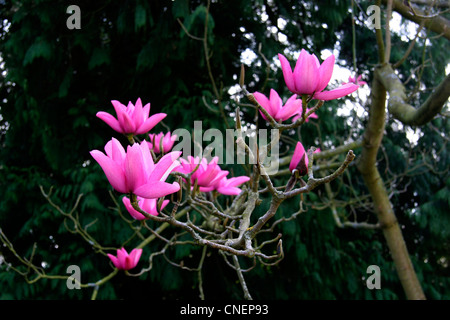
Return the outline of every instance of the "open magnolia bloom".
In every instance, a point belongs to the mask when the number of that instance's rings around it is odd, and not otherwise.
[[[168,115],[164,113],[158,113],[150,117],[149,118],[150,108],[150,102],[143,107],[140,97],[134,106],[130,101],[127,107],[118,101],[114,100],[111,101],[117,114],[117,119],[107,112],[100,111],[95,115],[106,123],[117,132],[127,135],[129,134],[136,135],[147,133]]]
[[[159,213],[157,209],[158,199],[147,199],[137,196],[137,200],[139,207],[150,215],[157,216]],[[134,209],[129,198],[127,197],[123,197],[122,200],[127,210],[134,219],[139,220],[144,220],[149,219],[141,213]],[[170,201],[168,200],[163,200],[161,206],[160,210],[164,209]]]
[[[228,179],[226,177],[230,171],[222,170],[218,164],[219,158],[215,157],[208,163],[206,158],[199,159],[199,157],[188,156],[187,159],[180,159],[180,166],[174,169],[175,171],[187,174],[192,173],[191,178],[191,185],[197,184],[201,192],[207,192],[216,190],[218,192],[225,195],[235,195],[239,194],[241,190],[237,186],[246,182],[251,178],[244,176],[236,177]]]
[[[334,55],[329,56],[321,65],[318,59],[314,54],[310,54],[302,48],[293,72],[287,59],[282,54],[278,54],[285,82],[289,90],[294,93],[300,95],[308,95],[314,99],[323,100],[333,100],[347,95],[357,90],[359,86],[353,83],[345,84],[335,89],[328,91],[323,91],[330,81],[334,67],[335,59]]]
[[[90,151],[91,156],[97,161],[102,168],[108,180],[115,190],[122,193],[132,193],[143,198],[159,198],[177,192],[180,188],[179,184],[175,182],[171,184],[165,181],[174,168],[179,165],[178,159],[181,154],[180,150],[169,153],[164,156],[155,164],[150,153],[147,142],[135,143],[131,146],[127,146],[127,153],[118,140],[113,138],[105,145],[105,154],[97,150]]]
[[[123,248],[117,250],[117,255],[115,256],[111,254],[107,254],[107,255],[111,260],[115,267],[120,270],[129,270],[134,268],[137,264],[138,263],[142,253],[142,249],[133,249],[128,255],[128,252]]]
[[[298,113],[301,108],[302,103],[301,99],[297,99],[296,93],[289,98],[284,106],[282,104],[282,100],[277,92],[273,89],[271,89],[269,99],[263,94],[259,92],[254,92],[253,95],[258,102],[272,117],[277,122],[286,120]],[[267,118],[264,113],[260,111],[261,116],[267,121]]]

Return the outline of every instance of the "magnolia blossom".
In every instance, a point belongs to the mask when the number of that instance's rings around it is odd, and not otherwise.
[[[162,157],[155,165],[146,141],[139,144],[135,142],[132,146],[128,146],[126,152],[118,140],[113,138],[105,145],[105,154],[97,150],[90,151],[91,156],[97,161],[102,168],[108,180],[115,190],[122,193],[133,193],[143,198],[159,198],[178,191],[181,188],[177,182],[170,184],[165,181],[174,168],[179,165],[178,159],[182,152],[171,152]]]
[[[298,171],[300,176],[303,176],[307,174],[308,170],[308,166],[309,162],[308,157],[304,148],[301,142],[297,142],[297,144],[289,166],[289,170],[292,172],[295,169],[299,170]]]
[[[294,93],[300,95],[307,95],[311,96],[315,99],[322,100],[331,100],[345,96],[357,90],[359,86],[355,84],[349,83],[341,86],[341,87],[328,91],[323,91],[330,81],[334,67],[335,59],[334,55],[329,56],[321,65],[318,59],[314,54],[309,54],[306,50],[302,49],[293,72],[287,59],[282,54],[278,54],[282,69],[285,82],[289,90]]]
[[[150,140],[149,144],[149,148],[154,150],[155,153],[165,153],[171,150],[177,137],[177,135],[173,135],[172,136],[170,132],[168,132],[164,135],[162,132],[158,134],[149,134]],[[162,151],[161,149],[162,146]]]
[[[128,134],[137,135],[146,133],[168,115],[164,113],[158,113],[150,117],[149,118],[150,108],[150,102],[143,107],[140,97],[134,106],[130,101],[127,107],[118,101],[114,100],[111,101],[117,114],[117,119],[109,113],[101,111],[96,114],[97,117],[101,119],[117,132],[127,135]]]
[[[137,264],[138,263],[142,253],[142,249],[133,249],[128,255],[128,252],[123,248],[117,250],[117,256],[115,256],[111,254],[107,254],[108,258],[109,257],[116,268],[122,270],[129,270],[134,268]]]
[[[156,216],[159,214],[157,207],[158,199],[146,199],[141,197],[137,197],[137,201],[140,208],[151,215]],[[123,197],[122,200],[127,210],[134,219],[139,220],[144,220],[149,219],[141,213],[134,209],[129,198],[127,197]],[[162,204],[160,209],[163,210],[167,205],[171,201],[167,200],[163,200]]]
[[[302,101],[298,99],[296,93],[289,98],[284,106],[282,104],[282,100],[279,95],[275,90],[271,89],[269,99],[263,94],[259,92],[254,92],[253,94],[255,98],[262,107],[278,122],[287,120],[298,112],[299,108],[301,109]],[[262,113],[260,109],[260,113],[265,120],[267,119],[263,112]]]
[[[199,187],[199,190],[203,192],[208,192],[214,190],[216,184],[221,178],[226,176],[230,172],[222,170],[218,164],[219,157],[215,157],[208,163],[207,159],[205,158],[200,159],[199,157],[188,156],[187,160],[181,158],[179,167],[174,170],[186,174],[192,173],[191,178],[191,186],[196,182]]]
[[[222,170],[218,164],[219,157],[215,157],[208,163],[206,158],[199,159],[199,157],[188,156],[187,160],[185,159],[180,159],[180,166],[174,170],[186,174],[192,173],[190,181],[193,186],[196,182],[201,192],[207,192],[215,190],[221,194],[230,195],[235,195],[239,194],[241,190],[237,186],[246,182],[251,178],[244,176],[236,177],[228,179],[226,177],[230,171]]]
[[[368,83],[364,81],[361,81],[362,75],[359,75],[357,78],[355,74],[355,77],[349,76],[348,81],[349,82],[345,83],[342,84],[353,83],[360,86],[365,85]]]

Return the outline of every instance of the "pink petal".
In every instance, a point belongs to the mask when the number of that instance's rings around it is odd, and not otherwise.
[[[143,153],[139,144],[135,143],[127,148],[127,154],[124,165],[124,169],[127,181],[127,186],[130,191],[132,191],[141,186],[147,183],[147,178],[149,173],[145,170],[147,165],[144,162],[144,158]]]
[[[276,115],[282,107],[282,100],[279,95],[275,90],[271,89],[270,92],[270,99],[271,111],[271,115]]]
[[[133,208],[133,207],[129,198],[123,196],[122,201],[125,206],[125,207],[132,217],[137,220],[145,220],[146,218],[145,216]],[[147,212],[148,211],[142,208],[143,210]],[[140,204],[139,201],[138,203]]]
[[[224,170],[220,170],[216,175],[212,181],[210,183],[211,185],[215,185],[219,184],[221,180],[229,174],[229,171]]]
[[[200,192],[209,192],[214,190],[216,188],[213,186],[200,186],[199,188]]]
[[[317,86],[319,79],[319,71],[317,65],[317,58],[313,55],[311,55],[303,49],[302,50],[298,59],[296,65],[294,69],[293,76],[295,84],[296,92],[294,93],[301,94],[313,94]]]
[[[279,59],[281,64],[283,75],[286,85],[291,92],[296,93],[296,89],[295,85],[294,80],[292,69],[289,62],[288,61],[282,54],[278,54]]]
[[[297,142],[296,148],[295,149],[289,166],[289,170],[292,172],[295,169],[305,153],[305,150],[301,142]]]
[[[289,99],[285,106],[277,113],[277,118],[282,119],[280,120],[284,121],[288,119],[297,113],[301,108],[302,104],[302,100],[298,99],[297,100],[293,99]]]
[[[263,94],[258,92],[254,92],[253,95],[257,101],[261,106],[263,108],[270,114],[272,115],[272,110],[269,99]],[[260,113],[265,120],[267,120],[267,119],[263,112],[260,111]]]
[[[335,56],[331,55],[323,62],[319,69],[320,80],[316,88],[316,92],[320,92],[325,89],[329,82],[332,76],[334,66],[335,62]]]
[[[160,198],[165,196],[176,192],[180,190],[180,185],[176,182],[172,183],[172,184],[161,181],[153,181],[141,186],[134,190],[135,194],[143,198],[149,199],[154,198]]]
[[[111,103],[112,103],[117,115],[119,123],[123,121],[122,116],[126,111],[126,106],[123,105],[123,104],[116,100],[112,100]]]
[[[110,156],[116,163],[121,164],[123,163],[126,156],[125,150],[124,149],[120,142],[117,139],[113,138],[112,138],[110,146],[111,146],[111,154]],[[105,150],[107,153],[106,149]]]
[[[231,195],[229,196],[239,195],[242,190],[236,187],[221,187],[217,189],[217,193],[218,192],[224,195]]]
[[[128,256],[128,255],[127,251],[123,248],[117,250],[117,258],[119,266],[118,268],[121,269],[125,269],[125,265],[126,259]]]
[[[124,173],[122,167],[110,158],[101,152],[97,150],[90,151],[90,155],[97,161],[102,168],[109,182],[116,191],[123,193],[129,192],[126,186],[126,181]]]
[[[167,206],[170,201],[171,200],[163,200],[163,202],[162,202],[160,210],[162,210]]]
[[[148,147],[148,142],[144,140],[144,141],[141,142],[139,146],[140,149],[142,154],[144,167],[144,171],[146,172],[146,178],[148,178],[149,174],[153,171],[154,167],[154,162],[152,156]]]
[[[160,149],[161,143],[161,139],[162,133],[158,133],[160,134],[149,134],[149,136],[151,140],[153,145],[154,145],[153,148],[154,152],[159,153],[161,152],[161,147]]]
[[[197,175],[197,180],[199,185],[202,186],[207,186],[212,185],[212,182],[221,171],[220,167],[215,163],[214,164],[212,160],[211,163],[205,167],[204,171],[203,171]],[[228,174],[228,171],[226,171],[226,174]]]
[[[128,256],[126,257],[125,258],[123,264],[123,269],[125,270],[129,270],[133,268],[133,263],[130,257]]]
[[[143,107],[143,111],[144,117],[146,119],[149,117],[150,111],[151,106],[150,103],[148,103]]]
[[[120,125],[123,133],[134,133],[134,132],[136,128],[132,120],[129,116],[127,112],[128,109],[122,104],[118,101],[114,100],[112,101],[111,101],[117,114],[117,118]]]
[[[137,129],[138,128],[141,126],[141,125],[147,118],[144,117],[144,111],[143,113],[142,103],[140,99],[139,97],[134,107],[134,111],[132,114],[131,118]]]
[[[158,113],[148,118],[145,122],[141,124],[139,128],[138,127],[135,134],[144,134],[150,131],[154,127],[162,120],[168,115],[164,113]]]
[[[167,132],[163,139],[163,148],[162,152],[166,153],[171,150],[177,137],[176,135],[171,136],[171,133],[169,132]]]
[[[135,134],[136,129],[136,125],[133,120],[127,113],[123,113],[123,117],[122,115],[123,120],[121,123],[122,129],[123,127],[123,131],[126,135],[128,133]]]
[[[121,269],[121,265],[119,261],[115,256],[111,254],[107,254],[107,255],[110,259],[114,265],[117,269]]]
[[[158,215],[157,209],[157,205],[158,199],[154,198],[155,199],[142,199],[141,206],[142,209],[148,213],[155,216]]]
[[[348,83],[348,84],[343,85],[339,88],[328,91],[324,91],[317,93],[314,95],[314,99],[323,100],[325,101],[340,98],[347,95],[352,93],[358,89],[360,87],[357,85],[352,83]]]
[[[120,133],[123,133],[123,131],[117,119],[110,114],[106,112],[100,111],[101,112],[97,112],[96,116],[102,120],[107,124],[114,130]]]
[[[162,157],[155,166],[153,170],[149,176],[149,181],[165,181],[170,173],[178,166],[179,166],[179,162],[177,160],[180,156],[182,152],[180,151],[175,151],[167,154]]]
[[[129,256],[131,261],[131,267],[130,269],[135,267],[139,261],[140,258],[143,250],[140,248],[138,249],[133,249],[130,254]]]
[[[242,184],[250,180],[250,177],[246,176],[241,176],[237,177],[233,177],[229,179],[228,180],[228,186],[237,186]]]

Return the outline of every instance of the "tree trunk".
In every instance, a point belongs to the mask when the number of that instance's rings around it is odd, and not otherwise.
[[[375,75],[372,90],[372,99],[369,112],[369,119],[364,136],[362,155],[358,164],[358,168],[361,173],[373,200],[375,210],[399,277],[407,298],[416,300],[425,298],[423,291],[413,267],[401,230],[389,199],[388,194],[378,170],[376,164],[377,153],[383,137],[385,125],[386,111],[386,90],[380,82],[378,70],[375,70]]]

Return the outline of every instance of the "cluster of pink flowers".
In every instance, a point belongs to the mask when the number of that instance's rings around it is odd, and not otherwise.
[[[181,187],[177,182],[170,183],[166,181],[171,173],[175,171],[189,175],[191,187],[197,185],[200,192],[208,192],[215,191],[224,195],[238,195],[242,190],[238,187],[251,179],[247,176],[227,177],[230,171],[222,170],[218,164],[219,157],[215,157],[209,162],[205,159],[188,155],[186,159],[180,158],[181,151],[171,151],[177,136],[170,133],[148,134],[149,141],[145,140],[139,143],[134,143],[133,136],[146,134],[168,115],[160,113],[150,116],[150,103],[143,106],[140,97],[133,105],[130,101],[127,106],[115,100],[111,101],[115,110],[117,118],[106,112],[98,112],[97,116],[116,131],[127,136],[132,143],[126,150],[117,139],[113,138],[104,146],[105,153],[94,149],[89,153],[100,165],[112,187],[117,191],[126,195],[134,194],[140,208],[149,214],[156,216],[168,205],[169,200],[162,200],[158,209],[158,199],[179,191]],[[302,100],[307,102],[312,99],[329,100],[345,96],[353,92],[365,83],[360,77],[349,78],[349,82],[333,90],[324,91],[331,78],[335,61],[334,54],[321,64],[315,55],[302,50],[293,71],[288,61],[282,54],[278,55],[286,85],[293,94],[284,104],[278,93],[271,88],[269,98],[259,92],[254,93],[255,98],[263,109],[276,121],[281,123],[291,118],[294,122],[302,116],[303,107],[309,112],[307,105],[302,105]],[[122,247],[116,255],[108,254],[109,258],[117,269],[128,270],[136,267],[142,253],[142,249],[134,249],[129,253]],[[301,177],[308,173],[308,157],[302,143],[298,142],[294,151],[289,167],[292,172],[297,171]],[[133,207],[129,198],[125,195],[121,200],[132,217],[137,220],[148,219]],[[159,160],[155,163],[151,150],[156,154],[160,154]],[[308,118],[319,118],[313,112]],[[262,117],[268,120],[265,114],[260,110]]]
[[[302,113],[302,100],[297,98],[297,96],[306,96],[310,99],[329,100],[340,98],[356,91],[365,81],[359,81],[361,77],[356,80],[349,78],[349,83],[345,83],[341,86],[335,89],[328,91],[324,91],[331,78],[335,61],[334,55],[329,56],[321,65],[316,56],[302,49],[293,71],[287,59],[282,54],[278,54],[285,82],[289,90],[294,94],[289,98],[284,106],[278,93],[273,89],[271,89],[269,98],[259,92],[254,92],[253,95],[258,102],[272,117],[275,121],[280,122],[284,121],[292,117],[294,122],[300,118]],[[306,121],[310,118],[319,118],[314,112]],[[260,109],[261,116],[266,120],[268,119]],[[307,108],[306,112],[310,111]]]
[[[284,107],[281,106],[281,99],[278,95],[271,92],[270,101],[260,93],[255,93],[255,97],[262,107],[277,121],[283,121],[293,116],[294,122],[301,117],[302,109],[301,103],[296,103],[295,95],[299,95],[308,99],[327,100],[331,100],[343,97],[354,92],[362,85],[367,83],[361,80],[361,76],[357,77],[349,77],[349,83],[343,83],[340,87],[328,91],[324,91],[328,84],[331,78],[335,62],[335,58],[333,54],[321,64],[316,56],[302,49],[296,63],[293,71],[288,60],[282,54],[278,54],[285,82],[288,88],[294,95],[288,101]],[[297,142],[289,167],[292,173],[295,169],[301,177],[308,173],[308,168],[309,160],[304,147],[301,142]],[[314,112],[306,121],[310,118],[319,118]],[[293,104],[300,105],[296,113],[295,108]],[[314,152],[320,152],[319,148]],[[307,108],[305,112],[310,112]],[[278,113],[284,116],[278,116]]]
[[[198,169],[192,175],[193,179],[197,181],[201,191],[206,192],[215,190],[222,194],[229,195],[238,195],[241,191],[237,186],[249,181],[249,177],[226,178],[229,172],[221,169],[215,159],[208,164],[204,158],[200,161],[197,157],[195,167],[188,166],[189,161],[180,158],[181,151],[171,151],[177,137],[169,132],[156,134],[148,133],[149,141],[145,140],[128,146],[126,150],[117,139],[113,138],[105,145],[104,152],[97,150],[93,150],[89,153],[98,162],[112,187],[117,191],[124,194],[134,194],[140,208],[149,214],[155,216],[169,204],[170,200],[162,200],[160,208],[158,208],[158,199],[179,191],[181,187],[177,182],[170,183],[166,181],[171,173],[176,170],[190,174],[200,164]],[[117,101],[112,101],[117,117],[103,111],[96,113],[98,117],[116,131],[129,137],[147,133],[167,116],[163,112],[150,116],[150,104],[143,105],[139,98],[134,106],[131,102],[126,106]],[[117,249],[117,255],[107,254],[116,268],[123,270],[129,270],[136,266],[142,253],[142,249],[133,249],[129,255],[125,249]],[[125,195],[121,200],[129,213],[135,220],[143,220],[148,219],[133,207],[129,198]],[[159,160],[155,163],[150,150],[157,154],[162,154]]]

